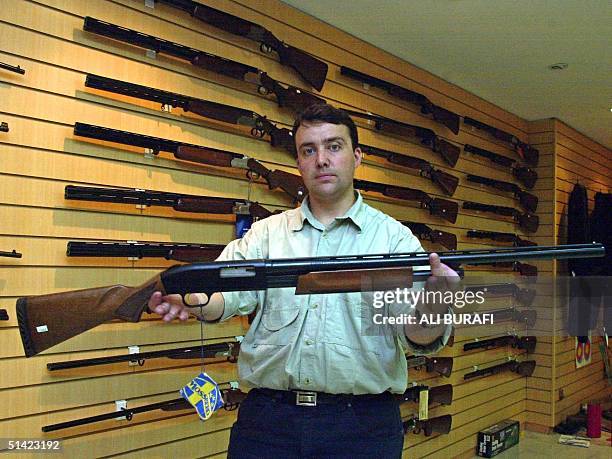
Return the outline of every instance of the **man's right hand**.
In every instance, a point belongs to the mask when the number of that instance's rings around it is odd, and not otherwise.
[[[182,321],[184,321],[188,319],[190,315],[190,311],[187,305],[184,304],[180,295],[175,294],[163,296],[161,292],[155,291],[151,296],[148,302],[148,307],[151,311],[160,315],[165,322],[170,322],[177,318]]]

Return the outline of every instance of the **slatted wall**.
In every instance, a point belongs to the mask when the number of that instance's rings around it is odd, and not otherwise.
[[[594,197],[597,192],[609,193],[612,189],[612,155],[610,150],[591,140],[560,121],[554,120],[556,161],[555,172],[555,195],[556,199],[555,222],[555,235],[558,243],[565,243],[567,239],[567,208],[571,191],[577,182],[586,187],[590,214],[594,206]],[[593,341],[591,345],[591,363],[579,369],[575,367],[575,338],[566,336],[563,329],[565,315],[561,314],[556,327],[558,331],[555,346],[555,358],[554,389],[552,396],[555,401],[554,424],[561,422],[569,415],[577,413],[582,403],[612,397],[612,389],[608,384],[603,371],[603,363],[599,349],[601,339],[599,330],[593,331]],[[564,263],[558,263],[558,272],[564,275],[568,273]],[[558,308],[559,312],[565,312],[565,308]]]
[[[17,249],[24,258],[0,260],[0,307],[8,310],[10,321],[0,323],[2,389],[5,402],[0,408],[0,437],[41,438],[40,426],[115,410],[115,400],[127,400],[132,407],[177,397],[177,389],[199,372],[198,361],[151,361],[139,368],[120,364],[51,374],[44,367],[49,362],[125,353],[128,345],[140,345],[142,351],[198,344],[201,330],[198,323],[163,325],[151,317],[137,324],[110,322],[32,358],[24,359],[15,318],[15,301],[17,297],[121,283],[135,286],[173,263],[161,260],[79,259],[65,257],[67,240],[119,240],[227,243],[234,235],[233,217],[179,213],[170,209],[63,200],[65,184],[127,187],[255,200],[272,210],[292,207],[291,198],[258,182],[251,185],[243,175],[180,161],[164,153],[150,159],[139,149],[75,138],[71,128],[77,121],[238,152],[258,159],[271,168],[296,172],[294,160],[289,154],[230,126],[216,124],[177,109],[165,113],[152,103],[108,94],[84,87],[85,74],[92,73],[253,110],[281,125],[290,126],[293,114],[277,106],[273,97],[258,95],[255,86],[206,72],[169,57],[148,58],[143,50],[83,32],[83,16],[93,17],[262,68],[278,81],[308,89],[295,74],[258,50],[258,45],[212,28],[166,6],[145,7],[142,1],[7,0],[0,10],[0,61],[18,63],[27,70],[25,76],[0,72],[0,119],[9,123],[10,132],[0,134],[2,190],[0,196],[0,250]],[[459,146],[468,143],[517,160],[512,148],[487,134],[463,125],[458,136],[420,113],[418,108],[341,76],[338,67],[342,64],[422,93],[441,106],[492,125],[527,140],[529,123],[413,66],[273,0],[237,1],[202,2],[265,26],[281,38],[327,62],[331,68],[321,96],[334,105],[364,110],[432,129],[443,138]],[[407,434],[405,455],[411,457],[447,457],[474,450],[476,432],[505,418],[548,424],[553,401],[547,393],[555,383],[554,349],[565,344],[542,339],[536,349],[537,370],[528,380],[510,372],[464,383],[463,374],[504,361],[517,352],[506,348],[464,353],[460,337],[453,347],[445,348],[440,355],[454,357],[454,371],[449,379],[411,370],[410,378],[431,385],[454,384],[453,405],[433,409],[429,415],[453,414],[453,428],[449,435],[427,437]],[[64,451],[74,457],[115,455],[176,457],[223,457],[234,415],[224,411],[202,424],[191,412],[157,412],[138,415],[131,421],[107,421],[48,434],[43,438],[62,438]],[[457,235],[460,249],[494,245],[465,237],[468,229],[514,232],[541,245],[555,242],[553,152],[549,131],[530,133],[530,140],[542,151],[535,191],[539,198],[540,229],[528,236],[506,218],[462,210],[454,226],[415,205],[374,194],[364,194],[367,202],[401,220],[417,221]],[[512,182],[511,173],[486,160],[463,153],[454,169],[417,142],[381,134],[361,123],[360,134],[362,143],[426,159],[435,166],[462,179],[453,197],[461,206],[463,200],[518,207],[512,196],[466,183],[468,172]],[[421,189],[433,197],[446,198],[432,182],[410,171],[366,156],[358,178]],[[246,321],[235,319],[223,324],[204,327],[206,342],[227,341],[246,332]],[[209,364],[206,369],[219,383],[237,379],[236,367],[230,363]],[[471,275],[485,274],[500,282],[521,277],[502,269],[468,269]],[[508,298],[487,301],[486,308],[508,307]],[[552,273],[551,263],[537,263],[541,273]],[[407,403],[401,410],[406,417],[417,410]],[[506,333],[506,324],[486,334]],[[546,291],[535,300],[546,307]],[[441,250],[440,246],[424,243],[427,249]]]

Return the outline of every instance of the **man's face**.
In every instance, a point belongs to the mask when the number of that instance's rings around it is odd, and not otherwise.
[[[311,197],[327,200],[332,199],[340,199],[353,192],[353,181],[355,168],[361,163],[362,154],[360,148],[353,148],[348,127],[324,122],[317,122],[313,123],[303,123],[298,129],[295,136],[298,168]]]

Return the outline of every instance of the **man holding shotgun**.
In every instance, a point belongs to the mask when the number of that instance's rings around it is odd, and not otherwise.
[[[192,314],[209,323],[257,311],[242,345],[238,363],[241,381],[254,388],[240,407],[237,421],[232,428],[228,454],[230,458],[294,457],[368,457],[397,458],[401,456],[404,437],[398,401],[393,394],[402,394],[408,385],[405,349],[415,354],[435,353],[445,345],[450,335],[450,326],[406,324],[397,335],[368,336],[362,331],[364,310],[371,310],[373,304],[365,304],[359,292],[295,296],[293,287],[254,292],[226,292],[214,294],[203,308],[185,305],[178,295],[163,296],[157,291],[149,299],[149,308],[169,322],[175,319],[186,320]],[[300,207],[256,222],[244,237],[229,243],[218,260],[303,257],[412,252],[423,251],[420,243],[407,227],[385,214],[367,205],[353,187],[354,172],[363,158],[358,146],[357,130],[349,115],[328,105],[313,105],[297,117],[293,129],[297,153],[297,165],[309,194]],[[458,274],[441,262],[435,253],[429,259],[432,274],[425,285],[426,289],[446,290],[456,288]],[[447,313],[448,305],[427,303],[406,309],[416,316]],[[196,292],[185,299],[190,304],[201,303]]]

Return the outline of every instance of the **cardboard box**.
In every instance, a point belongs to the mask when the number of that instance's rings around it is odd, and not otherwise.
[[[519,443],[520,425],[518,421],[507,419],[484,430],[478,433],[478,441],[477,452],[478,456],[483,457],[490,458]]]

